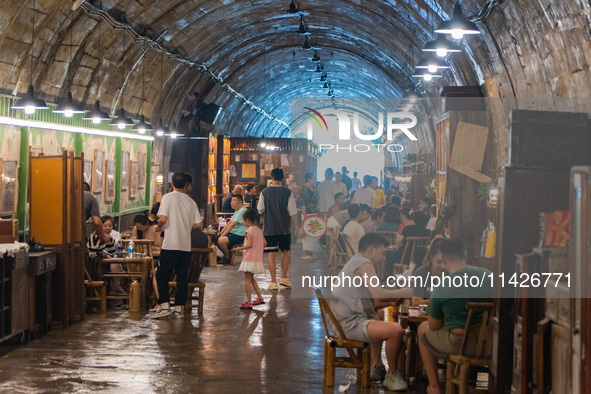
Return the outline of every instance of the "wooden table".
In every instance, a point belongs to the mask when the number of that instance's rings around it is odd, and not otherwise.
[[[213,238],[216,234],[217,236],[217,231],[213,229],[204,229],[202,232],[208,236],[208,249],[210,249],[209,255],[208,258],[209,266],[212,267],[217,266],[217,256],[215,248],[215,245],[213,245]]]
[[[405,369],[404,373],[407,378],[414,378],[414,382],[416,382],[422,371],[422,361],[418,349],[418,328],[420,324],[428,320],[428,316],[426,314],[422,315],[416,315],[405,317],[401,317],[401,325],[405,319],[407,322],[407,355],[405,363]]]
[[[98,271],[101,278],[122,278],[139,279],[140,281],[141,292],[142,296],[141,301],[142,310],[148,310],[148,299],[149,279],[152,259],[148,256],[137,257],[129,258],[112,258],[96,260],[102,265],[109,264],[119,264],[126,265],[126,271],[122,272],[109,272],[102,274],[102,267],[98,267]],[[118,296],[107,296],[107,299],[129,299],[129,295],[120,295]]]

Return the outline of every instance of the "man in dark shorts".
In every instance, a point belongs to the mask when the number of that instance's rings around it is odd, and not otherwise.
[[[291,283],[287,277],[290,260],[291,226],[291,221],[297,222],[297,211],[295,199],[290,190],[282,185],[282,181],[284,178],[284,171],[280,168],[276,168],[271,171],[272,182],[270,186],[266,188],[261,192],[257,207],[259,213],[263,215],[263,233],[267,243],[267,247],[277,247],[282,252],[281,263],[281,270],[282,272],[279,284],[286,287],[291,287]],[[268,255],[268,265],[271,277],[271,283],[268,287],[268,290],[278,290],[278,285],[276,277],[276,261],[275,263],[276,252],[270,252]]]

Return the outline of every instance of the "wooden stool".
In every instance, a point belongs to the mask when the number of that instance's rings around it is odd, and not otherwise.
[[[188,283],[187,303],[185,303],[184,310],[185,313],[190,313],[193,307],[198,307],[198,314],[202,315],[203,311],[204,293],[205,287],[205,283],[201,282],[197,282],[195,283]],[[176,281],[170,281],[169,286],[171,290],[175,289],[177,284]],[[195,287],[199,289],[197,297],[193,294]],[[176,298],[171,296],[171,301]],[[197,304],[194,304],[193,301],[197,301]]]
[[[106,287],[106,283],[103,281],[95,281],[85,280],[85,284],[86,288],[92,289],[95,295],[91,297],[87,296],[86,299],[88,301],[100,301],[100,313],[105,315],[107,310]]]

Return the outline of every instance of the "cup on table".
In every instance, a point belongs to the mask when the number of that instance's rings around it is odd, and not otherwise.
[[[419,313],[422,315],[426,315],[427,313],[427,304],[420,304],[419,307]]]

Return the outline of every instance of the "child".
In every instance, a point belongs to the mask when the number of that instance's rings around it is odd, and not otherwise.
[[[249,208],[243,215],[243,224],[248,227],[245,233],[245,240],[242,247],[233,248],[233,251],[244,250],[243,258],[238,271],[245,272],[245,282],[247,301],[240,306],[241,309],[252,309],[252,305],[259,305],[265,303],[256,280],[253,274],[260,274],[264,273],[263,260],[263,253],[266,243],[261,229],[256,224],[258,215],[253,208]],[[254,288],[258,298],[251,303],[251,286]]]

